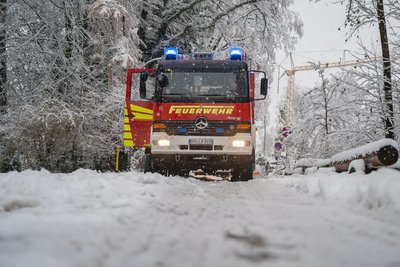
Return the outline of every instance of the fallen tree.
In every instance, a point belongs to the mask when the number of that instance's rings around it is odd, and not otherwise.
[[[391,139],[384,139],[345,151],[337,154],[328,159],[301,159],[296,163],[297,167],[302,168],[304,173],[306,168],[313,167],[334,167],[337,172],[349,171],[349,167],[352,161],[361,160],[364,162],[365,170],[367,172],[380,167],[394,165],[398,161],[399,155],[397,142]]]

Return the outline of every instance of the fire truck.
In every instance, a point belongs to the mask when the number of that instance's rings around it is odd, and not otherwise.
[[[262,100],[266,98],[268,87],[268,80],[264,71],[250,70],[244,51],[240,48],[231,48],[226,58],[222,60],[215,60],[213,52],[200,52],[194,53],[188,58],[179,53],[177,48],[165,48],[163,57],[158,60],[155,68],[128,69],[127,76],[124,127],[124,147],[144,148],[145,154],[145,172],[157,172],[168,175],[168,174],[187,176],[192,170],[201,170],[207,174],[215,174],[221,171],[228,171],[230,181],[246,181],[251,180],[255,165],[255,149],[256,141],[254,121],[255,113],[255,100]],[[260,77],[259,81],[260,87],[259,98],[255,97],[256,72]],[[140,100],[137,95],[139,91]]]

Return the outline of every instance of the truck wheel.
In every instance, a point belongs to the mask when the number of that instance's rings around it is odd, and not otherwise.
[[[232,172],[231,182],[244,181],[248,181],[253,179],[253,171],[251,167],[250,166],[248,167],[238,168],[234,168]]]

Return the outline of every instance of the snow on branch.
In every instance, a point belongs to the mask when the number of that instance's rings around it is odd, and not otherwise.
[[[112,0],[98,0],[93,3],[87,6],[89,11],[89,16],[93,18],[94,17],[102,17],[113,18],[117,19],[121,17],[126,16],[128,13],[125,7],[119,4]]]

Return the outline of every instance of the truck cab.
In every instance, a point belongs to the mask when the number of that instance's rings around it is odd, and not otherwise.
[[[250,71],[241,49],[231,50],[229,59],[223,60],[212,60],[212,54],[206,53],[194,54],[191,59],[180,59],[177,50],[173,50],[175,57],[170,57],[171,50],[165,50],[164,59],[159,61],[156,69],[133,69],[128,77],[128,81],[132,81],[132,74],[139,74],[139,88],[141,101],[131,101],[131,85],[127,86],[127,97],[125,115],[125,137],[126,144],[135,147],[145,147],[146,155],[146,166],[145,171],[169,174],[188,175],[189,171],[200,169],[208,174],[214,174],[218,171],[230,171],[232,181],[246,181],[251,179],[255,164],[255,144],[254,107],[255,95],[254,91],[255,79],[255,71]],[[267,90],[267,77],[263,71],[264,76],[261,80],[261,95],[266,96]]]

